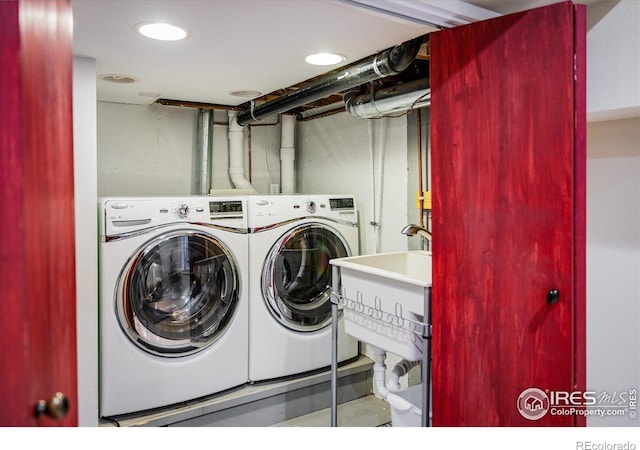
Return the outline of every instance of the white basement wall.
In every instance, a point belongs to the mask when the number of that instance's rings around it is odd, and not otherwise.
[[[640,0],[609,0],[590,4],[587,9],[588,32],[587,37],[587,100],[588,122],[611,120],[640,116]]]
[[[298,123],[296,144],[298,151],[296,156],[297,184],[300,193],[351,194],[355,196],[359,210],[360,232],[360,254],[381,252],[400,251],[407,249],[407,237],[400,232],[407,223],[407,124],[406,118],[371,120],[373,127],[370,135],[369,120],[355,118],[348,113],[344,112],[326,117]],[[376,206],[381,212],[378,243],[374,232],[374,227],[369,224],[374,221],[372,213],[374,198]],[[382,199],[376,194],[381,178],[383,189]],[[383,167],[379,164],[381,149],[384,153]],[[373,169],[370,144],[371,139],[373,143]]]
[[[98,102],[97,112],[98,118],[98,196],[103,197],[108,196],[190,195],[193,175],[193,156],[196,145],[196,109],[155,105],[145,106]]]
[[[590,4],[587,9],[587,108],[588,114],[587,159],[587,388],[601,395],[607,394],[617,401],[622,399],[618,395],[631,389],[640,390],[640,37],[640,0],[614,0]],[[628,413],[621,417],[588,417],[588,426],[640,426],[638,418],[632,420]]]
[[[97,199],[96,102],[96,60],[74,56],[73,64],[74,180],[75,188],[74,205],[76,276],[76,301],[78,384],[78,425],[82,427],[98,426],[98,290]]]
[[[640,117],[613,121],[590,123],[588,128],[587,195],[587,388],[600,394],[628,393],[630,389],[640,390]],[[628,414],[621,417],[588,417],[588,426],[640,426],[638,418],[631,420]]]

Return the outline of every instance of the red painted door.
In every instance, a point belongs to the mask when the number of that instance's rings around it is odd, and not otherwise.
[[[433,425],[438,426],[565,426],[584,423],[576,415],[551,414],[555,393],[584,390],[585,356],[584,314],[585,206],[585,7],[566,2],[442,31],[431,34],[433,222]]]
[[[72,113],[72,33],[71,7],[68,0],[6,0],[0,3],[0,200],[4,213],[0,225],[0,288],[2,292],[0,303],[0,391],[3,401],[0,411],[0,426],[77,426],[77,397],[73,180]],[[63,394],[69,408],[64,419],[56,420],[46,415],[35,417],[36,402],[56,400],[61,407],[53,410],[64,411],[65,402],[57,393]]]

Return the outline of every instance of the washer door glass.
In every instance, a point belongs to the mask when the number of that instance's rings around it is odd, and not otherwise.
[[[271,313],[279,322],[288,328],[298,331],[314,331],[325,327],[331,323],[331,303],[332,269],[328,261],[334,258],[350,256],[350,251],[346,243],[334,229],[321,224],[306,224],[293,229],[280,238],[272,248],[268,255],[263,269],[262,280],[263,296]]]
[[[192,354],[209,346],[225,331],[231,320],[239,299],[239,284],[237,264],[230,251],[222,242],[207,234],[186,230],[157,237],[142,247],[129,262],[123,271],[118,284],[116,307],[121,326],[131,340],[147,352],[168,357]]]

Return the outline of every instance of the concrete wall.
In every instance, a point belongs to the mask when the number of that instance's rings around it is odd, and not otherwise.
[[[191,194],[193,162],[196,140],[196,109],[155,105],[145,106],[98,102],[97,113],[99,126],[97,131],[98,143],[98,196],[169,195]]]

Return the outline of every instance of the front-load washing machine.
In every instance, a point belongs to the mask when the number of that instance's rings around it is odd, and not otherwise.
[[[332,269],[329,263],[331,259],[358,254],[358,215],[355,199],[348,195],[256,195],[247,197],[249,236],[250,275],[249,328],[249,380],[253,382],[289,376],[331,366],[331,303]],[[339,344],[338,363],[358,356],[358,341],[344,333],[341,313],[338,334]]]
[[[247,295],[248,251],[246,199],[239,197],[186,197],[160,198],[103,198],[99,203],[101,227],[99,249],[100,263],[100,413],[102,417],[116,416],[176,404],[245,384],[248,379],[248,299]]]

